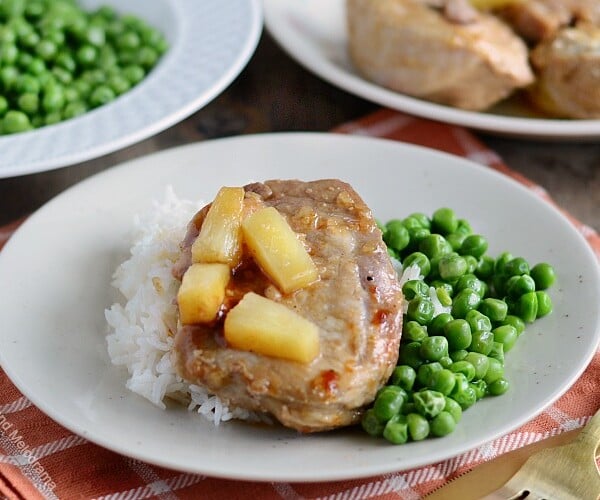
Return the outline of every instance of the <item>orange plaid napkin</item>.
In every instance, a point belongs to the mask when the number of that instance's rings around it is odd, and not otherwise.
[[[538,440],[584,425],[600,406],[600,351],[574,386],[550,408],[521,428],[482,447],[449,460],[417,469],[365,479],[324,483],[261,483],[230,481],[168,470],[122,456],[95,445],[59,426],[36,408],[15,388],[5,374],[0,369],[0,496],[12,499],[59,498],[162,499],[183,498],[225,499],[246,498],[273,499],[277,498],[396,499],[412,499],[419,498],[483,461]],[[461,128],[412,117],[389,110],[381,110],[360,120],[340,126],[335,132],[381,137],[428,146],[465,157],[500,171],[520,181],[548,202],[553,203],[543,189],[505,166],[497,155],[488,149],[467,131]],[[600,236],[571,217],[571,221],[582,232],[600,259]],[[0,228],[0,249],[17,228],[22,220]]]

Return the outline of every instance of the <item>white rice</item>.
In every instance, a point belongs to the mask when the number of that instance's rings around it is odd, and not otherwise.
[[[134,218],[133,244],[130,257],[118,267],[113,277],[113,284],[123,295],[125,304],[116,303],[104,312],[110,329],[107,339],[109,356],[113,364],[126,367],[129,375],[126,385],[128,389],[146,398],[160,408],[166,408],[165,400],[169,398],[188,404],[188,409],[199,413],[217,425],[221,422],[234,418],[251,418],[249,411],[229,408],[217,397],[207,392],[204,388],[188,383],[178,376],[171,361],[171,352],[177,321],[174,299],[179,284],[170,272],[179,252],[179,243],[183,239],[188,223],[202,204],[179,199],[169,186],[163,203],[154,203],[153,209],[149,213]]]

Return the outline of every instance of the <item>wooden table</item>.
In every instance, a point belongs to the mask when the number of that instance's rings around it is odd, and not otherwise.
[[[243,134],[276,131],[326,131],[348,120],[357,118],[379,107],[329,85],[302,68],[278,47],[265,32],[254,56],[240,76],[219,98],[181,123],[149,139],[115,153],[84,163],[47,172],[0,180],[0,225],[28,214],[68,187],[93,174],[126,160],[166,148],[201,140]],[[595,229],[600,231],[600,141],[584,144],[541,142],[496,137],[478,134],[481,139],[502,156],[507,164],[544,187],[558,204]]]

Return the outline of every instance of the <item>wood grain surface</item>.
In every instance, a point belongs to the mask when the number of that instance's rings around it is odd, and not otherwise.
[[[268,34],[264,33],[254,56],[233,84],[213,102],[184,121],[153,137],[127,148],[91,161],[51,171],[0,180],[0,224],[4,224],[34,211],[47,201],[68,187],[89,176],[124,161],[163,149],[197,141],[242,134],[276,131],[326,131],[348,120],[355,119],[379,107],[329,85],[300,66],[279,48]],[[520,172],[545,188],[557,203],[583,222],[600,231],[600,141],[581,143],[541,142],[479,134],[480,138],[499,154],[509,166]]]

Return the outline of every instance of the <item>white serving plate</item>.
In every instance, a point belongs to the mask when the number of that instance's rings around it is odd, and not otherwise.
[[[346,47],[347,40],[345,0],[263,0],[266,27],[281,46],[295,59],[306,68],[330,83],[346,91],[384,106],[418,116],[501,135],[537,139],[590,140],[600,137],[600,120],[565,120],[544,118],[530,108],[514,100],[503,103],[489,112],[472,112],[429,102],[395,92],[368,81],[358,74],[349,59]]]
[[[81,162],[106,154],[147,138],[182,120],[204,106],[222,92],[242,70],[254,52],[262,30],[262,6],[259,0],[151,0],[81,0],[82,8],[93,9],[103,5],[111,5],[123,13],[133,13],[161,30],[169,42],[170,48],[148,77],[130,91],[110,103],[71,120],[19,134],[0,136],[0,178],[49,170]]]
[[[89,178],[55,198],[28,219],[0,253],[0,364],[19,389],[40,409],[69,430],[116,452],[166,467],[226,478],[277,481],[323,481],[370,476],[430,464],[462,453],[509,432],[537,415],[570,387],[587,366],[600,340],[600,275],[595,257],[584,239],[559,211],[513,180],[487,168],[447,154],[385,140],[329,134],[270,134],[218,140],[187,146],[141,158]],[[104,310],[120,298],[111,286],[111,277],[118,264],[128,257],[134,215],[149,211],[154,200],[161,201],[169,184],[181,198],[211,200],[220,186],[274,178],[318,179],[332,176],[350,182],[382,221],[419,211],[431,214],[437,207],[448,206],[471,222],[475,230],[489,237],[491,256],[507,250],[532,262],[548,261],[554,265],[559,281],[550,291],[555,307],[553,314],[532,324],[507,356],[506,371],[512,387],[503,397],[485,399],[466,411],[454,434],[396,447],[352,429],[306,436],[277,426],[259,426],[233,421],[215,428],[199,416],[173,406],[164,411],[125,389],[126,372],[110,364],[106,349]]]

